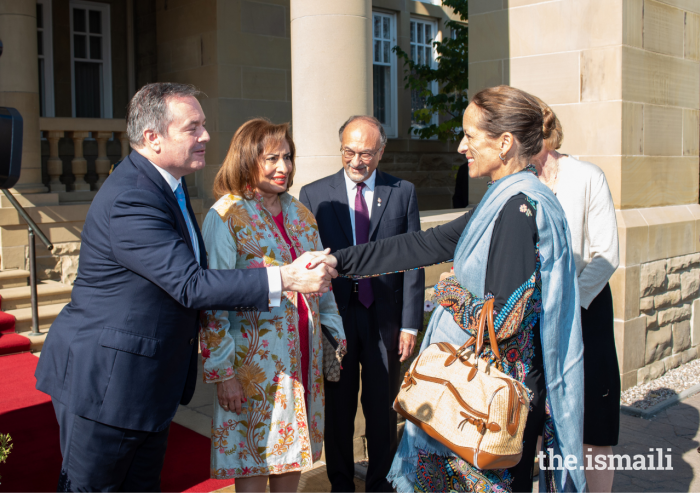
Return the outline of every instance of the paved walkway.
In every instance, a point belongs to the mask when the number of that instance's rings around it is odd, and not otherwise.
[[[619,446],[614,447],[614,454],[629,455],[631,459],[635,454],[648,455],[653,454],[656,464],[658,454],[655,449],[662,448],[664,456],[671,455],[671,465],[674,470],[616,471],[613,491],[638,492],[700,492],[700,454],[698,450],[700,443],[700,393],[660,413],[650,421],[622,414]],[[216,392],[216,386],[212,384],[204,384],[201,375],[201,359],[197,387],[193,400],[186,406],[181,406],[174,419],[175,422],[209,438],[214,397]],[[324,463],[318,463],[316,468],[302,475],[299,492],[326,492],[330,490]],[[357,492],[364,492],[364,483],[356,479]],[[533,491],[537,491],[536,483]],[[231,488],[225,491],[235,491]]]
[[[613,491],[657,492],[700,492],[700,454],[698,450],[700,443],[700,393],[676,405],[668,408],[650,420],[621,415],[621,428],[619,445],[613,449],[615,454],[624,454],[632,456],[636,454],[648,455],[652,454],[656,457],[658,453],[649,449],[663,448],[665,455],[671,455],[671,465],[674,470],[616,471],[613,487]]]

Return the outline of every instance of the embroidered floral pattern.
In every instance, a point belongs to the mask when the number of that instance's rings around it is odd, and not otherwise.
[[[524,204],[522,204],[519,209],[520,211],[521,212],[526,214],[526,216],[530,217],[532,216],[532,212],[528,206]]]
[[[345,344],[341,321],[331,292],[322,296],[304,295],[308,309],[310,351],[309,388],[305,390],[301,380],[301,351],[299,345],[299,322],[296,293],[284,292],[279,307],[272,307],[270,312],[214,310],[202,312],[200,340],[204,362],[204,381],[210,383],[219,382],[235,376],[243,387],[247,400],[240,415],[224,411],[215,399],[212,429],[212,453],[211,476],[219,479],[283,473],[308,469],[320,456],[323,443],[324,411],[324,383],[322,375],[322,344],[320,324],[328,326],[340,344]],[[292,262],[290,248],[282,237],[271,215],[262,205],[262,197],[257,193],[252,201],[230,194],[219,199],[208,214],[203,229],[211,269],[243,269],[282,265]],[[298,257],[306,251],[323,249],[314,217],[303,205],[287,194],[281,195],[285,230]]]

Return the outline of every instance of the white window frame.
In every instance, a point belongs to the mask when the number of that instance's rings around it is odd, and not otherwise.
[[[393,51],[393,47],[397,45],[397,21],[396,14],[379,11],[373,11],[371,32],[372,34],[372,66],[377,65],[386,66],[390,66],[390,102],[391,106],[389,114],[389,123],[383,124],[385,132],[388,138],[398,138],[398,100],[397,63],[397,59],[396,55]],[[390,61],[388,64],[383,62],[375,63],[375,40],[380,40],[380,38],[375,38],[375,33],[374,29],[375,21],[375,16],[390,19]],[[386,41],[382,36],[381,40]]]
[[[420,44],[416,41],[410,41],[410,23],[421,23],[425,25],[430,25],[434,36],[430,42],[430,47],[432,56],[431,61],[431,68],[437,68],[437,52],[432,43],[441,39],[438,29],[438,20],[421,17],[411,17],[409,25],[409,56],[412,56],[413,52],[412,48]],[[430,89],[433,94],[437,94],[439,88],[437,83],[435,80],[431,85]],[[434,114],[431,123],[435,124],[439,124],[439,116]],[[415,139],[421,139],[421,137],[411,131],[411,137]],[[424,49],[429,46],[425,41],[419,46]],[[412,123],[411,123],[411,128],[421,128]]]
[[[45,117],[55,117],[55,111],[54,87],[53,54],[52,19],[52,0],[36,0],[36,4],[41,4],[43,17],[42,21],[43,27],[40,31],[43,31],[43,55],[39,55],[38,59],[44,59],[44,78],[43,85],[44,99],[43,101],[44,107],[40,109],[43,111]]]
[[[436,5],[442,5],[442,0],[414,0],[423,3],[431,4]]]
[[[74,16],[73,12],[75,8],[81,9],[98,10],[102,12],[102,53],[103,75],[102,91],[101,118],[113,118],[111,59],[110,4],[83,1],[71,0],[69,12],[70,24],[71,75],[72,116],[76,117],[75,73],[74,31],[73,26],[73,20]],[[93,60],[86,59],[86,61],[93,63],[100,63]],[[84,59],[76,59],[80,62]]]

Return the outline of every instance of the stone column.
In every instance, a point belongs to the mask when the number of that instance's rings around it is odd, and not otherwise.
[[[96,170],[98,177],[96,184],[96,188],[99,189],[102,185],[108,176],[111,166],[110,160],[107,156],[107,142],[112,136],[112,132],[96,132],[96,138],[98,145],[98,156],[95,162]]]
[[[75,191],[90,191],[90,185],[85,180],[87,173],[87,161],[84,157],[84,151],[83,147],[84,141],[89,135],[89,132],[81,132],[76,131],[71,132],[74,145],[74,157],[71,162],[72,166],[72,171],[75,177],[74,188]]]
[[[373,106],[372,93],[372,40],[371,25],[372,13],[370,0],[291,0],[290,9],[291,26],[293,131],[297,154],[296,163],[297,168],[292,193],[297,194],[301,186],[336,172],[341,167],[340,148],[337,130],[349,116],[357,114],[371,115]]]
[[[14,188],[21,193],[47,192],[46,187],[42,184],[39,115],[39,92],[38,59],[36,25],[36,2],[21,0],[3,0],[0,4],[0,33],[4,50],[0,60],[0,106],[15,107],[23,117],[23,137],[22,166],[20,179]]]

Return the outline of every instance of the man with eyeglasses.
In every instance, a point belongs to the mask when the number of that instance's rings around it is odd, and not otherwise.
[[[402,273],[391,273],[369,279],[354,280],[343,278],[333,279],[332,285],[347,337],[348,352],[343,361],[340,380],[336,382],[325,382],[326,404],[325,447],[327,471],[333,491],[354,492],[354,426],[360,382],[362,387],[361,400],[366,423],[367,450],[369,461],[366,480],[366,491],[394,491],[386,478],[397,447],[397,416],[392,407],[401,382],[400,365],[413,354],[418,330],[423,328],[424,270]],[[378,119],[368,116],[351,116],[339,129],[342,171],[305,186],[300,190],[300,199],[315,215],[324,247],[336,250],[409,232],[420,230],[420,220],[414,184],[376,170],[383,155],[387,139],[384,129]]]

